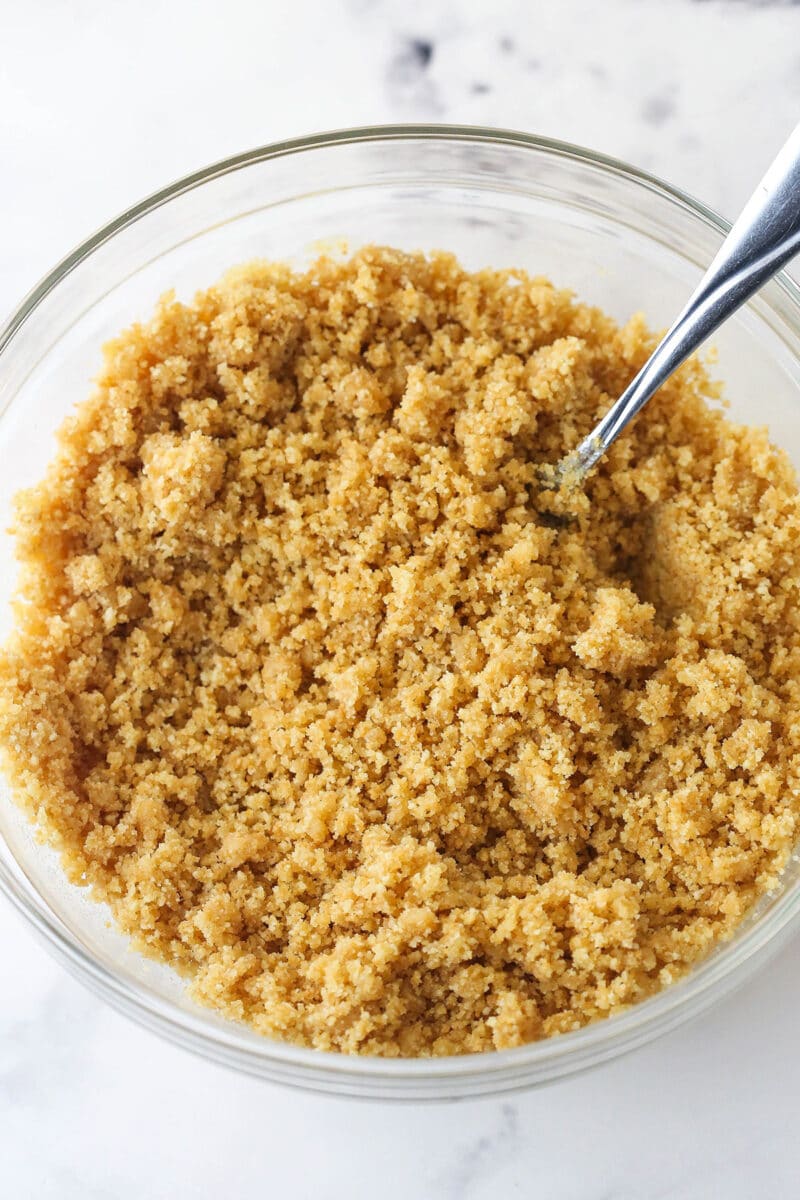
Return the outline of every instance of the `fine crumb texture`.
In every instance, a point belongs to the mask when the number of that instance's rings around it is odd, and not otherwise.
[[[234,271],[188,306],[166,297],[151,320],[110,343],[96,392],[66,424],[46,480],[19,498],[15,528],[22,570],[15,631],[0,658],[0,739],[15,792],[61,855],[71,880],[91,887],[137,944],[187,975],[196,998],[268,1035],[326,1049],[393,1056],[440,1055],[507,1047],[575,1028],[653,994],[702,957],[775,882],[797,836],[800,756],[800,505],[792,467],[761,431],[734,425],[713,405],[717,391],[696,362],[681,368],[587,482],[588,502],[571,522],[550,522],[537,471],[577,445],[645,360],[653,341],[640,318],[624,326],[519,271],[466,273],[452,257],[367,248],[346,262],[322,258],[305,274],[260,262]]]

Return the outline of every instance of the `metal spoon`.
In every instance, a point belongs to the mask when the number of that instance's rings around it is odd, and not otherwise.
[[[580,487],[591,469],[649,399],[686,358],[800,250],[800,125],[797,126],[754,192],[689,301],[646,363],[618,400],[583,441],[553,467],[542,467],[541,486],[551,489]]]

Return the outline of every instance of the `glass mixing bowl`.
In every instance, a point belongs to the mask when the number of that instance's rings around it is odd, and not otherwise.
[[[171,288],[184,298],[235,263],[260,257],[306,262],[325,249],[376,242],[412,249],[446,248],[468,266],[520,267],[548,276],[621,319],[640,309],[653,327],[665,326],[678,311],[728,227],[693,199],[619,162],[553,141],[494,130],[411,126],[353,130],[274,145],[221,162],[178,182],[132,208],[81,245],[33,290],[0,334],[0,527],[6,528],[12,494],[41,477],[54,448],[53,433],[72,406],[86,395],[100,360],[100,344],[135,319],[148,316],[158,295]],[[493,1093],[535,1085],[580,1071],[632,1049],[707,1008],[750,975],[795,930],[800,912],[800,872],[795,858],[786,869],[780,887],[754,910],[733,937],[680,982],[628,1011],[578,1031],[509,1051],[434,1060],[386,1060],[311,1051],[273,1042],[193,1004],[175,973],[136,954],[109,922],[109,913],[63,879],[55,853],[41,845],[0,780],[0,887],[71,972],[121,1010],[173,1040],[211,1058],[267,1079],[325,1092],[387,1098],[440,1098]],[[719,367],[734,418],[769,426],[773,438],[800,462],[800,291],[785,275],[772,282],[718,334]],[[0,638],[10,625],[9,599],[15,578],[12,539],[0,538]]]

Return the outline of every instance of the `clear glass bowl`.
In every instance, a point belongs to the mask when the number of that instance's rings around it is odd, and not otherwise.
[[[668,324],[727,231],[724,222],[688,196],[616,161],[556,142],[500,131],[443,127],[384,127],[331,134],[257,149],[192,175],[135,206],[83,244],[36,286],[0,334],[0,526],[6,528],[10,499],[18,488],[40,479],[54,448],[53,433],[69,409],[86,395],[104,342],[134,319],[148,316],[158,295],[170,288],[186,298],[234,263],[258,257],[308,261],[326,247],[376,242],[408,248],[449,248],[470,268],[515,266],[548,276],[621,319],[640,309],[655,328]],[[514,1050],[446,1059],[389,1061],[310,1051],[267,1040],[192,1004],[175,973],[134,953],[109,922],[109,913],[64,880],[53,851],[41,846],[0,780],[0,886],[70,971],[113,1005],[166,1036],[208,1057],[265,1078],[324,1092],[388,1098],[452,1098],[529,1087],[586,1069],[646,1042],[706,1008],[748,977],[795,930],[800,912],[800,872],[794,859],[785,872],[780,888],[755,909],[734,936],[681,982],[627,1012],[570,1034]],[[735,418],[769,426],[773,436],[800,464],[800,291],[783,275],[718,334],[719,370]],[[14,575],[12,538],[0,536],[0,638],[7,632]]]

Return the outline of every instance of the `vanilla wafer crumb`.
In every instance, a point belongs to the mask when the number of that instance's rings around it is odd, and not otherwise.
[[[151,320],[110,343],[96,391],[63,427],[58,455],[44,481],[19,498],[15,527],[22,572],[15,630],[0,657],[0,740],[16,795],[60,852],[69,878],[92,889],[138,946],[185,973],[197,998],[267,1035],[329,1050],[408,1056],[491,1050],[573,1029],[648,996],[699,960],[776,880],[797,836],[800,723],[800,507],[793,469],[762,432],[729,422],[702,367],[689,362],[661,391],[587,482],[587,503],[571,523],[545,522],[536,469],[577,445],[645,360],[653,341],[640,318],[619,329],[605,314],[522,272],[465,272],[452,257],[367,248],[345,262],[322,258],[305,274],[260,262],[234,271],[187,306],[167,297]]]

